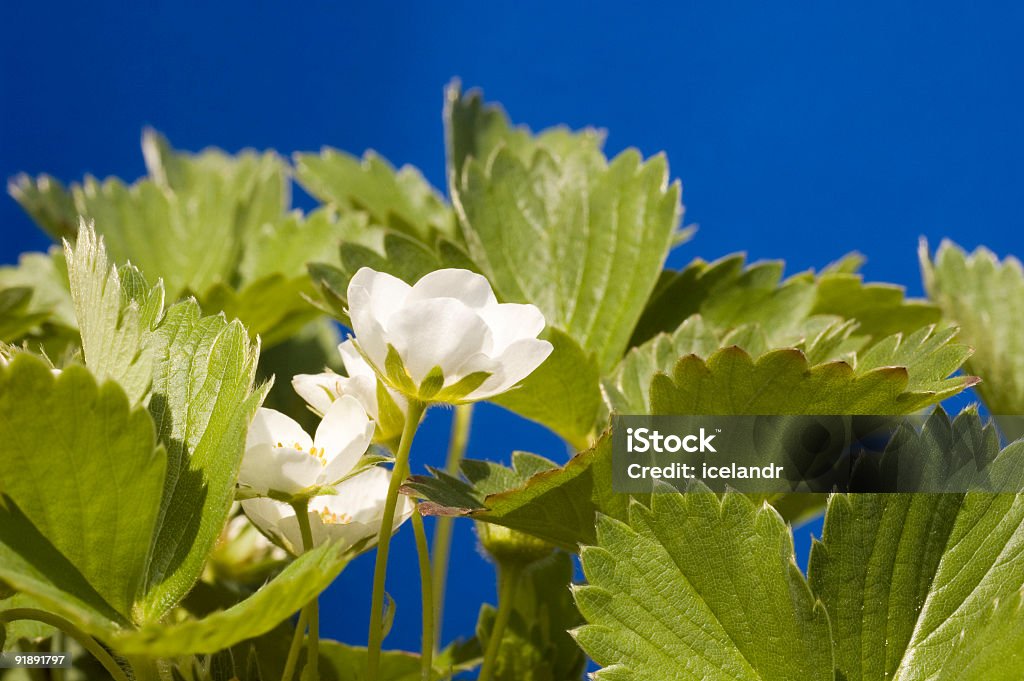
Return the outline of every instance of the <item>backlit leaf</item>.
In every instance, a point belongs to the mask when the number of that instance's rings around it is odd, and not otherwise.
[[[758,506],[742,495],[729,492],[722,498],[696,490],[688,494],[668,493],[652,495],[650,508],[635,502],[630,508],[628,522],[600,517],[596,545],[583,548],[581,558],[588,585],[575,588],[576,602],[588,623],[574,631],[578,643],[603,668],[593,677],[598,680],[647,681],[651,679],[783,681],[833,681],[833,661],[827,614],[815,600],[796,564],[790,529],[769,505]]]

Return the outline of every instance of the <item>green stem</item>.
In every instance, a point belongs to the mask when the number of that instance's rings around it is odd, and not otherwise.
[[[314,597],[304,608],[304,613],[308,622],[309,632],[307,636],[307,659],[306,664],[310,678],[318,679],[319,642],[318,597]],[[313,541],[308,509],[308,500],[293,504],[299,526],[303,544],[303,552],[307,552],[313,549]]]
[[[108,651],[104,648],[93,638],[65,619],[44,611],[30,608],[16,608],[0,612],[0,624],[21,620],[34,620],[54,627],[66,633],[79,642],[88,652],[94,656],[97,660],[116,681],[129,681],[128,677]]]
[[[510,618],[513,607],[514,598],[520,581],[521,572],[518,567],[498,567],[499,590],[498,607],[493,626],[488,639],[488,644],[486,649],[479,676],[477,681],[490,681],[494,671],[504,632]]]
[[[436,651],[443,632],[443,614],[446,592],[448,567],[452,540],[453,517],[438,517],[435,521],[432,554],[434,558],[433,587],[435,603],[435,617],[434,626],[435,636],[433,644]],[[474,404],[469,404],[455,406],[445,471],[450,475],[457,476],[467,447],[471,427],[472,415]]]
[[[284,671],[282,677],[282,681],[291,681],[297,664],[299,652],[301,649],[308,621],[308,612],[304,607],[300,614],[286,660]]]
[[[381,649],[383,637],[383,610],[388,554],[400,486],[409,473],[409,453],[420,421],[426,408],[426,404],[410,399],[403,429],[387,494],[383,516],[378,536],[378,545],[375,563],[368,641],[367,660],[367,681],[378,681]]]
[[[421,577],[422,601],[422,633],[421,656],[421,675],[422,681],[431,681],[433,674],[432,666],[433,650],[435,642],[434,627],[435,621],[430,557],[424,523],[417,503],[412,516],[412,521],[415,537]]]

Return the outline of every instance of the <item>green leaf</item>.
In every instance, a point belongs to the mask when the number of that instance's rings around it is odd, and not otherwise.
[[[951,342],[955,330],[937,332],[928,326],[905,338],[895,336],[881,341],[860,357],[854,358],[856,366],[846,361],[832,361],[812,366],[803,352],[795,348],[773,350],[756,359],[737,347],[724,347],[706,360],[694,355],[681,356],[671,375],[657,374],[651,384],[651,407],[654,414],[895,414],[910,413],[955,394],[977,382],[976,378],[969,376],[949,377],[969,355],[970,348]]]
[[[945,241],[940,246],[933,263],[929,256],[927,244],[923,242],[919,251],[926,289],[946,315],[960,325],[964,339],[974,347],[975,353],[967,362],[967,369],[985,379],[977,388],[992,414],[1015,415],[1024,413],[1024,336],[1020,333],[1024,325],[1024,272],[1019,261],[1011,256],[1000,262],[994,254],[982,247],[969,255],[951,242]],[[1024,432],[1009,432],[1011,438],[1024,436]]]
[[[870,494],[832,495],[827,509],[823,537],[812,549],[809,572],[811,588],[827,608],[832,625],[838,675],[847,681],[984,679],[993,681],[1017,679],[1024,657],[1021,599],[1024,578],[1024,495],[970,493],[966,494]],[[1024,442],[1016,442],[999,454],[998,437],[991,427],[983,428],[977,413],[964,413],[951,423],[941,410],[931,417],[920,434],[912,433],[899,449],[900,457],[947,456],[955,450],[971,458],[1011,462],[1024,460]]]
[[[618,365],[613,373],[602,381],[605,396],[611,409],[619,414],[643,414],[650,412],[649,387],[655,374],[670,370],[679,358],[686,355],[709,356],[722,346],[718,336],[704,321],[700,314],[689,317],[673,334],[661,333],[640,346],[632,348]]]
[[[261,341],[272,347],[285,341],[318,316],[319,312],[305,300],[305,296],[313,293],[308,276],[288,278],[281,274],[272,274],[255,281],[238,290],[219,283],[204,294],[203,303],[208,309],[221,310],[228,319],[239,319],[245,324],[252,338],[260,337]]]
[[[367,655],[366,648],[347,645],[336,641],[320,641],[320,668],[321,678],[325,681],[365,681],[366,677]],[[421,681],[419,656],[413,653],[398,651],[382,651],[380,663],[380,678],[389,681]]]
[[[108,259],[103,240],[97,236],[92,226],[82,223],[76,246],[64,242],[72,297],[82,338],[82,345],[86,364],[98,380],[113,379],[123,387],[132,403],[139,402],[149,389],[153,371],[154,339],[150,332],[163,314],[163,289],[160,283],[150,289],[136,268],[126,266],[119,271]]]
[[[940,321],[940,312],[937,307],[923,300],[906,299],[904,287],[883,283],[864,283],[861,276],[854,273],[833,271],[824,273],[817,280],[816,295],[811,314],[833,315],[858,321],[857,333],[877,339],[900,333],[907,334]]]
[[[97,233],[104,237],[111,261],[134,263],[149,279],[161,278],[172,301],[190,295],[198,296],[207,311],[223,310],[247,324],[252,334],[263,334],[268,345],[282,340],[317,314],[303,296],[312,292],[304,265],[315,259],[337,264],[337,247],[341,240],[371,241],[375,238],[362,215],[339,217],[334,210],[318,210],[307,216],[286,213],[290,200],[286,165],[276,154],[245,151],[233,156],[212,148],[195,155],[174,151],[160,135],[147,129],[142,142],[149,175],[129,186],[114,177],[100,182],[90,177],[68,191],[45,176],[36,181],[23,176],[12,185],[12,193],[34,217],[44,222],[70,204],[73,216],[79,214],[95,221]],[[67,240],[75,239],[78,229],[59,229]]]
[[[455,232],[454,218],[451,210],[437,191],[429,185],[417,169],[407,165],[397,171],[384,159],[372,151],[366,152],[361,160],[337,149],[324,148],[319,155],[311,153],[295,154],[295,170],[297,179],[304,188],[320,200],[338,207],[365,211],[375,223],[406,233],[429,244],[436,234],[454,236]]]
[[[304,216],[296,211],[277,221],[263,224],[257,231],[256,236],[246,242],[239,266],[239,276],[242,287],[265,278],[270,274],[278,274],[288,278],[307,277],[307,263],[315,261],[338,264],[338,253],[341,243],[375,243],[379,238],[378,229],[368,225],[365,215],[358,213],[339,214],[331,208],[320,208]]]
[[[128,618],[114,610],[85,578],[82,574],[31,522],[7,496],[0,496],[0,576],[23,595],[29,595],[36,606],[63,617],[90,635],[103,638],[122,627],[129,626]]]
[[[507,148],[526,162],[538,146],[543,146],[552,154],[559,157],[579,147],[587,146],[598,151],[603,144],[605,136],[604,131],[588,128],[575,133],[563,126],[557,126],[534,134],[525,126],[512,126],[507,115],[500,105],[485,103],[482,92],[476,88],[462,93],[460,82],[456,79],[446,88],[444,117],[450,189],[454,189],[462,178],[464,166],[471,157],[485,163],[499,147]]]
[[[569,588],[573,575],[573,561],[566,553],[557,553],[529,567],[519,578],[520,582],[516,589],[509,621],[503,635],[493,674],[494,681],[577,681],[582,678],[586,663],[585,657],[568,632],[583,622],[575,605]],[[477,628],[477,637],[485,648],[492,632],[496,612],[492,606],[486,605],[482,608]]]
[[[347,561],[339,545],[326,544],[299,557],[285,568],[279,575],[246,599],[232,607],[197,620],[187,620],[170,624],[152,623],[137,630],[120,633],[111,643],[115,649],[127,655],[144,655],[150,657],[167,657],[203,653],[214,653],[248,639],[267,633],[319,595],[340,573]]]
[[[35,179],[25,174],[20,174],[8,182],[8,193],[16,200],[35,222],[55,240],[73,239],[77,233],[79,222],[79,211],[70,194],[60,182],[51,176],[44,174]]]
[[[322,681],[366,681],[367,651],[365,647],[349,645],[335,641],[321,640],[319,669]],[[380,678],[384,681],[422,681],[420,655],[402,651],[382,651],[380,661]],[[437,681],[451,679],[460,672],[474,667],[459,655],[452,655],[450,650],[446,650],[434,657],[435,669],[430,678]]]
[[[900,333],[908,334],[939,321],[939,309],[923,301],[904,299],[903,288],[888,284],[865,284],[855,271],[861,261],[849,258],[841,265],[828,268],[816,276],[810,272],[802,272],[783,279],[784,264],[780,261],[759,262],[744,268],[745,256],[734,253],[709,264],[698,258],[681,271],[663,271],[629,344],[636,347],[661,333],[672,333],[690,316],[699,314],[714,328],[724,332],[748,324],[758,324],[764,331],[772,348],[795,344],[803,325],[809,317],[826,316],[836,319],[858,320],[857,334],[872,340]]]
[[[234,492],[248,426],[268,387],[253,388],[259,347],[250,343],[247,332],[238,321],[227,323],[222,316],[202,317],[195,301],[186,301],[172,306],[156,331],[160,353],[155,357],[153,386],[149,404],[159,438],[168,451],[168,473],[161,504],[160,526],[149,567],[144,611],[146,620],[159,619],[189,591],[201,574],[205,562],[227,520]]]
[[[347,286],[352,276],[339,268],[328,263],[313,262],[308,264],[308,269],[310,277],[319,294],[317,298],[311,299],[311,303],[323,312],[332,316],[344,325],[351,326],[351,322],[348,316],[347,305]]]
[[[165,140],[148,131],[142,141],[151,176],[128,186],[116,178],[99,181],[87,176],[82,186],[72,185],[73,200],[79,213],[96,222],[97,228],[106,239],[112,258],[121,262],[130,260],[149,276],[161,276],[171,297],[176,299],[186,292],[201,293],[217,283],[230,280],[245,240],[267,221],[279,219],[284,213],[287,195],[283,163],[274,154],[258,155],[246,152],[234,158],[212,150],[194,157],[170,151]]]
[[[12,622],[0,623],[0,650],[9,650],[3,646],[5,629],[9,646],[16,644],[20,641],[35,641],[50,638],[56,631],[53,627],[33,620],[19,620]],[[40,604],[25,594],[17,594],[8,598],[0,600],[0,612],[11,609],[28,608],[38,608]]]
[[[609,163],[600,151],[600,141],[592,136],[561,134],[534,139],[524,148],[499,143],[488,157],[475,156],[464,161],[451,189],[470,256],[495,287],[498,297],[504,301],[532,303],[541,309],[548,324],[564,330],[588,352],[594,352],[600,369],[607,371],[619,360],[667,255],[681,213],[679,183],[668,184],[668,166],[662,155],[643,162],[637,150],[625,151]],[[466,105],[450,102],[450,137],[456,149],[471,151],[478,143],[459,141],[478,138],[477,122],[460,114]],[[474,129],[462,130],[457,127],[468,122]]]
[[[228,323],[223,316],[202,317],[194,299],[173,305],[161,319],[162,291],[159,285],[150,289],[139,272],[127,265],[119,271],[108,265],[106,249],[89,226],[82,226],[75,248],[67,247],[69,270],[87,365],[101,377],[112,377],[127,389],[134,403],[146,396],[159,441],[166,448],[168,464],[153,550],[147,565],[144,600],[135,616],[143,620],[159,619],[185,595],[197,581],[228,517],[248,425],[267,389],[253,390],[258,350],[239,321]]]
[[[415,476],[405,483],[404,491],[427,500],[419,508],[426,515],[464,516],[505,526],[545,540],[571,552],[577,551],[579,543],[591,543],[595,540],[594,519],[597,512],[619,518],[626,518],[629,497],[612,491],[611,437],[605,433],[593,448],[577,454],[562,468],[539,457],[521,453],[514,455],[514,468],[510,470],[497,464],[470,461],[464,462],[462,470],[468,482],[434,471],[435,477]]]
[[[75,599],[84,602],[96,617],[123,622],[135,616],[134,607],[143,589],[151,543],[155,535],[166,466],[166,454],[155,442],[153,421],[143,408],[132,408],[122,388],[109,381],[101,385],[81,366],[70,366],[56,378],[45,363],[26,354],[18,354],[6,369],[0,367],[0,487],[4,497],[4,521],[0,524],[4,554],[17,553],[0,559],[3,579],[22,591],[51,604],[67,591],[70,609]],[[18,563],[33,568],[15,574]]]
[[[49,317],[44,313],[32,312],[30,306],[33,292],[31,288],[23,287],[0,288],[0,341],[13,342],[27,335],[42,324]]]
[[[582,550],[582,564],[589,585],[575,588],[576,602],[588,623],[575,631],[576,641],[602,668],[594,679],[646,681],[650,679],[788,681],[793,679],[833,681],[833,666],[828,617],[812,595],[795,562],[791,533],[779,515],[768,505],[757,506],[744,496],[729,492],[722,498],[696,489],[688,494],[666,493],[652,495],[650,509],[638,503],[631,505],[628,523],[604,517],[599,518],[597,544]]]
[[[601,404],[601,397],[598,371],[594,354],[585,352],[569,335],[554,327],[548,327],[542,337],[550,341],[555,348],[548,359],[516,388],[495,398],[493,402],[529,419],[536,421],[548,427],[579,449],[585,449],[592,438]]]
[[[10,342],[19,340],[31,332],[34,339],[44,340],[50,336],[63,333],[70,335],[77,327],[63,253],[56,248],[49,253],[23,253],[16,266],[0,266],[0,299],[5,298],[11,290],[23,289],[29,291],[28,299],[21,311],[22,329],[18,332],[0,330],[0,339]],[[0,300],[0,329],[10,329],[12,322],[19,321],[9,300]],[[26,318],[31,318],[30,323],[23,323]]]

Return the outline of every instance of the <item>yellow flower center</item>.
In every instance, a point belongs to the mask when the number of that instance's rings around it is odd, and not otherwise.
[[[318,448],[312,445],[308,450],[304,449],[300,443],[296,442],[288,447],[301,452],[306,452],[311,456],[319,460],[322,465],[326,465],[325,450],[324,448]],[[276,442],[276,448],[282,448],[285,446],[280,442]]]
[[[353,518],[348,514],[344,513],[340,514],[336,514],[327,509],[323,509],[318,512],[323,523],[328,524],[337,524],[346,525],[352,522]]]

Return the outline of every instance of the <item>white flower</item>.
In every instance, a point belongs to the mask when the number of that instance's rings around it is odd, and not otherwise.
[[[348,548],[357,547],[360,551],[374,547],[382,523],[387,492],[392,472],[375,466],[337,485],[337,494],[317,496],[309,501],[309,515],[313,544],[317,546],[330,539],[338,540]],[[302,553],[302,540],[299,526],[293,506],[265,497],[242,500],[242,508],[251,521],[265,534],[294,554]],[[400,495],[391,532],[395,531],[412,515],[413,505],[408,497]]]
[[[355,274],[348,287],[349,312],[358,348],[390,386],[424,402],[465,403],[489,398],[509,390],[535,370],[552,353],[552,344],[537,338],[546,323],[538,307],[524,304],[499,304],[486,278],[466,270],[444,269],[430,273],[411,286],[392,276],[363,267]]]
[[[313,485],[329,485],[341,479],[353,469],[370,444],[374,430],[374,423],[367,416],[359,401],[347,395],[330,404],[312,439],[294,420],[275,410],[263,408],[259,409],[249,429],[244,456],[239,474],[239,482],[261,493],[272,491],[294,495]]]
[[[272,568],[274,564],[287,559],[287,553],[280,547],[273,543],[242,513],[236,513],[241,504],[236,503],[231,510],[231,518],[219,537],[217,545],[209,559],[208,568],[226,578],[248,583],[265,580],[267,570]]]
[[[408,405],[405,396],[383,385],[374,370],[359,353],[351,339],[339,344],[338,349],[345,367],[347,377],[329,371],[318,374],[298,374],[291,380],[295,391],[317,413],[324,414],[337,398],[348,395],[358,400],[368,414],[376,423],[375,441],[387,442],[400,435]]]

